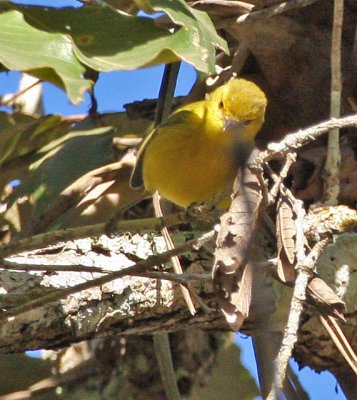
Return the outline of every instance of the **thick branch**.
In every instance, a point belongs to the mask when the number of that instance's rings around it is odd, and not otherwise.
[[[107,227],[105,223],[96,224],[80,227],[59,230],[36,235],[28,238],[12,241],[7,244],[0,245],[0,258],[4,258],[10,255],[19,253],[25,251],[34,250],[58,243],[59,242],[64,242],[81,238],[99,236],[107,232]],[[159,231],[163,227],[177,225],[188,221],[189,215],[182,211],[181,213],[173,214],[160,218],[150,218],[134,220],[117,221],[113,227],[111,227],[111,231],[116,232],[133,232],[131,233],[150,231]]]

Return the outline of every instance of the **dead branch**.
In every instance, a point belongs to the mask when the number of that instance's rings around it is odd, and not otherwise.
[[[335,128],[353,127],[357,127],[357,115],[351,115],[340,118],[332,118],[328,120],[312,126],[308,128],[299,130],[286,135],[280,142],[270,143],[267,150],[262,152],[257,159],[256,162],[259,166],[263,163],[275,158],[281,158],[307,144],[315,140],[328,131]]]

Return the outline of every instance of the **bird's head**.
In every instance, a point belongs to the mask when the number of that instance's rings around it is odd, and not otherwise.
[[[210,100],[216,105],[222,117],[225,131],[236,131],[248,141],[253,140],[256,134],[263,124],[265,111],[267,104],[266,96],[258,86],[252,82],[242,79],[232,79],[222,86],[214,90],[209,96]]]

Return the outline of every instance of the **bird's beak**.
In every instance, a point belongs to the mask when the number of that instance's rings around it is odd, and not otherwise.
[[[226,131],[239,131],[243,128],[246,123],[246,121],[240,121],[233,117],[225,117],[224,120],[224,126],[223,130]]]

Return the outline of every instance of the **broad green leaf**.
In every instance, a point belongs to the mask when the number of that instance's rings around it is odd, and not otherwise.
[[[214,73],[215,47],[226,49],[225,41],[216,34],[214,27],[206,13],[190,9],[182,0],[174,2],[157,2],[154,7],[159,11],[164,11],[181,27],[174,33],[156,25],[155,21],[150,18],[133,16],[114,11],[107,7],[102,8],[92,7],[53,9],[55,8],[28,7],[24,10],[27,22],[37,29],[55,33],[60,33],[72,39],[73,49],[79,60],[91,68],[100,71],[125,70],[135,69],[161,63],[168,63],[181,59],[189,63],[202,72]]]
[[[0,24],[1,28],[0,43],[0,63],[10,70],[14,70],[25,71],[43,79],[64,87],[69,97],[73,103],[77,103],[83,100],[83,94],[90,86],[90,82],[82,77],[86,69],[81,64],[74,53],[72,43],[68,36],[58,33],[38,29],[32,26],[30,22],[25,20],[22,12],[24,8],[16,6],[17,10],[12,10],[11,7],[3,3],[0,7]]]
[[[208,63],[210,71],[214,71],[215,59],[215,48],[219,48],[228,54],[228,49],[226,41],[221,38],[217,33],[211,20],[207,13],[192,8],[183,0],[170,1],[164,0],[136,0],[136,3],[145,10],[147,11],[151,10],[155,12],[165,12],[173,22],[184,27],[188,30],[191,37],[193,47],[196,47],[202,50],[201,57]]]

